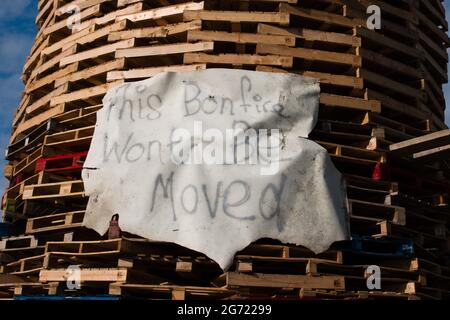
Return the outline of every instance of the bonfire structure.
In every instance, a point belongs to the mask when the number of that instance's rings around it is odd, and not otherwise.
[[[92,296],[113,299],[137,297],[176,299],[263,298],[446,299],[450,292],[449,248],[450,132],[444,122],[445,103],[442,85],[447,82],[448,38],[444,7],[441,0],[208,0],[200,1],[164,0],[39,0],[36,21],[39,29],[23,70],[24,91],[14,116],[10,141],[6,151],[7,165],[3,173],[10,183],[3,197],[3,219],[0,244],[0,298]],[[327,252],[316,255],[306,248],[265,239],[255,242],[236,255],[232,267],[225,272],[213,261],[202,254],[174,244],[151,241],[117,230],[112,240],[82,226],[87,200],[81,175],[96,123],[96,112],[102,108],[102,100],[107,90],[126,82],[142,80],[165,71],[183,72],[218,67],[303,75],[319,79],[321,88],[319,120],[310,137],[328,151],[336,167],[346,177],[351,240],[334,244]],[[368,285],[371,264],[379,266],[382,276],[382,289]],[[71,271],[81,280],[80,286],[71,278]],[[381,16],[380,29],[376,24],[378,9]]]

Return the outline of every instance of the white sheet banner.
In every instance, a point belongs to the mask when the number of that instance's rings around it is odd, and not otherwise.
[[[334,167],[325,149],[306,138],[314,127],[318,114],[320,89],[317,81],[303,76],[226,69],[210,69],[183,73],[162,73],[148,80],[126,84],[110,90],[104,98],[104,107],[98,112],[96,129],[83,172],[86,194],[90,197],[83,225],[103,234],[107,231],[110,219],[116,213],[120,215],[119,223],[122,230],[157,241],[173,242],[203,253],[217,262],[224,270],[229,267],[236,252],[259,238],[271,238],[307,247],[316,252],[324,252],[333,242],[348,239],[346,196],[345,186],[341,175]]]

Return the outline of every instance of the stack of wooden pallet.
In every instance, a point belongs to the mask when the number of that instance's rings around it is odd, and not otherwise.
[[[0,240],[0,297],[99,295],[178,299],[235,298],[323,298],[346,299],[386,298],[411,299],[422,298],[447,299],[450,293],[449,244],[450,209],[448,205],[450,190],[450,169],[440,150],[437,156],[429,156],[429,148],[441,148],[433,144],[422,144],[419,152],[427,152],[425,163],[397,150],[400,143],[446,128],[444,121],[445,104],[442,86],[447,80],[447,24],[441,0],[306,0],[207,0],[203,1],[157,0],[39,0],[37,21],[39,31],[23,69],[24,93],[14,118],[5,172],[10,184],[3,197],[4,221],[14,223],[14,231]],[[320,120],[311,137],[328,150],[336,166],[347,178],[353,241],[336,244],[328,251],[318,256],[307,250],[270,241],[258,241],[236,255],[233,267],[224,274],[213,261],[200,254],[175,245],[154,242],[134,237],[107,241],[81,226],[87,201],[81,179],[81,170],[93,134],[97,111],[107,90],[124,82],[144,79],[164,71],[189,71],[216,67],[237,68],[268,72],[293,73],[321,79]],[[382,272],[382,290],[367,288],[367,266],[379,265]],[[381,30],[367,29],[367,7],[373,3],[381,8]],[[67,286],[68,267],[78,265],[82,283],[80,290]],[[81,10],[76,24],[71,10],[75,5]]]

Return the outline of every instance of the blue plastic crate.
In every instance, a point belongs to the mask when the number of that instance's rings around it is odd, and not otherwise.
[[[341,250],[361,254],[377,256],[406,258],[414,256],[414,244],[413,240],[404,238],[374,238],[366,236],[361,236],[353,235],[351,241],[346,241],[336,244],[335,248]]]
[[[12,233],[12,224],[6,223],[0,223],[0,237],[7,237],[11,235]]]

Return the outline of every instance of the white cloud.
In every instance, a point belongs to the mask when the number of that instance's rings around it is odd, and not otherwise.
[[[33,0],[1,0],[0,9],[0,19],[12,19],[24,13],[24,12],[26,8],[32,1]]]

